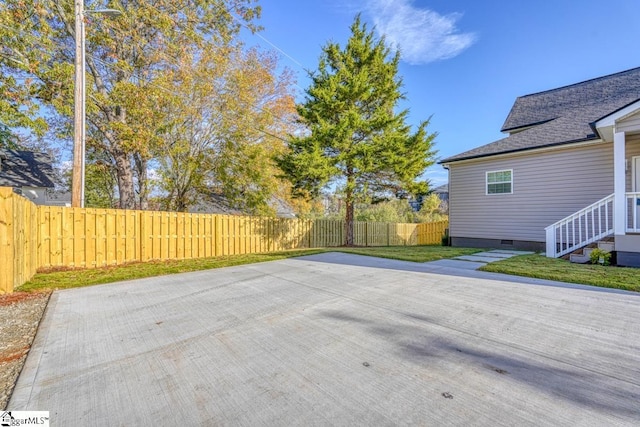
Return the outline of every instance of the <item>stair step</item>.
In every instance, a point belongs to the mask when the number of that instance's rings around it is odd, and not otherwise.
[[[615,243],[611,241],[599,241],[598,244],[598,248],[602,250],[607,252],[611,252],[615,250]]]
[[[573,263],[578,263],[585,264],[590,262],[590,257],[591,253],[596,249],[586,247],[582,249],[581,253],[578,251],[570,255],[569,260]],[[597,247],[602,250],[607,252],[611,252],[615,250],[615,241],[597,241]]]
[[[590,255],[578,254],[575,253],[570,255],[570,262],[575,263],[585,264],[589,262],[590,262]]]

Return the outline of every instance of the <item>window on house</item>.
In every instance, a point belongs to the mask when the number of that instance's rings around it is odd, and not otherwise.
[[[509,194],[513,192],[513,170],[503,170],[501,171],[486,172],[486,188],[487,194]]]

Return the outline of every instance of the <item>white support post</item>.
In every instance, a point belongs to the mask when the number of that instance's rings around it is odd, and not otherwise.
[[[556,251],[555,230],[555,226],[551,226],[546,228],[546,257],[552,258],[556,258]]]
[[[613,148],[614,152],[614,200],[614,235],[624,235],[626,228],[626,201],[625,158],[625,146],[626,144],[624,132],[615,132]]]

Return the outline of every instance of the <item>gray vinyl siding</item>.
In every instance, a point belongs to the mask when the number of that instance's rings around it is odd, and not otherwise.
[[[577,211],[602,198],[613,193],[613,148],[611,142],[587,146],[558,149],[552,151],[533,153],[523,153],[506,156],[451,163],[450,168],[450,237],[515,240],[537,242],[545,242],[545,227]],[[486,194],[486,171],[513,169],[513,194]]]

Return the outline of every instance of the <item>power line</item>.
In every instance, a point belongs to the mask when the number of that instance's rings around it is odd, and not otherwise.
[[[175,91],[166,87],[155,82],[147,82],[147,85],[161,90],[171,95],[180,97],[180,96],[184,95]],[[91,54],[87,54],[88,57],[90,57],[97,62],[105,66],[121,70],[126,72],[130,71],[113,63],[109,63],[98,58]],[[286,125],[292,124],[273,114],[273,112],[264,108],[259,105],[252,105],[256,108],[265,113],[271,115],[275,119]]]
[[[253,31],[236,16],[232,14],[231,15],[241,26],[250,31],[254,35],[258,37],[267,43],[285,56],[297,65],[305,72],[304,66],[292,56],[290,55],[282,49],[272,42],[265,37],[258,33]]]
[[[286,121],[280,117],[274,115],[272,111],[267,110],[262,107],[258,105],[253,106],[266,114],[268,114],[274,119],[287,126],[291,125],[291,123]],[[176,92],[156,83],[152,83],[148,82],[147,84],[152,87],[154,87],[172,95],[177,96],[183,95]],[[253,127],[253,129],[266,135],[277,139],[283,142],[288,143],[289,141],[281,137],[262,129]],[[117,68],[126,71],[122,68],[114,64],[109,63],[102,60],[91,55],[87,55],[94,59],[95,61],[100,63],[108,67]]]
[[[256,36],[260,38],[267,43],[280,52],[296,64],[304,71],[305,71],[304,66],[298,61],[290,55],[270,41],[263,36],[257,33],[255,33]]]
[[[246,25],[237,17],[232,14],[231,15],[241,26],[250,31],[254,36],[258,37],[271,46],[298,66],[303,72],[307,71],[302,63],[297,60],[291,55],[265,37],[258,33],[253,31]],[[305,89],[298,84],[294,83],[300,90],[304,91]]]
[[[92,54],[86,53],[87,57],[104,66],[112,69],[116,69],[128,73],[131,71],[115,63],[111,63],[103,60]],[[256,35],[288,58],[303,69],[303,65],[293,57],[261,35],[254,33]],[[266,109],[257,104],[252,106],[269,115],[274,119],[287,126],[291,126],[291,123],[276,115],[271,111]],[[175,96],[181,96],[183,95],[156,82],[146,82],[148,86],[156,88],[169,94]],[[262,129],[253,128],[267,135],[278,139],[287,142],[286,140]],[[0,27],[7,29],[15,34],[19,34],[18,30],[0,23]],[[175,58],[163,51],[158,52],[168,59],[176,61]],[[231,15],[241,26],[250,30],[238,17]],[[136,46],[144,51],[146,49],[137,41],[133,41]],[[16,80],[26,80],[28,77],[21,78],[16,76]],[[151,5],[154,9],[158,10],[155,6]],[[297,87],[302,88],[296,84]]]
[[[261,132],[267,135],[277,139],[283,142],[288,143],[291,141],[286,140],[283,138],[266,131],[263,129],[258,128],[254,128],[254,130]]]

